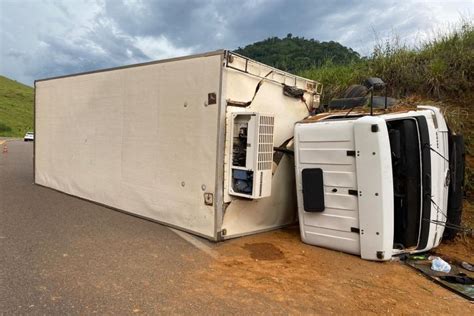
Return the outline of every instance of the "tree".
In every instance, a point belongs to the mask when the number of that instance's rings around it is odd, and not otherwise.
[[[245,56],[286,71],[297,73],[310,68],[321,65],[329,60],[334,64],[345,64],[354,61],[360,60],[360,55],[351,49],[333,41],[327,42],[322,42],[312,39],[305,39],[302,37],[295,37],[290,33],[284,38],[272,37],[265,40],[248,45],[242,48],[239,47],[236,52]]]

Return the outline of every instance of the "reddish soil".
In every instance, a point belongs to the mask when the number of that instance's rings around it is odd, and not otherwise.
[[[454,241],[445,241],[434,251],[437,253],[458,261],[466,261],[474,263],[474,240],[472,232],[465,232],[456,237]],[[463,206],[462,222],[462,226],[469,229],[474,229],[474,205],[472,201],[465,200]]]
[[[458,237],[453,241],[447,241],[442,243],[434,252],[442,257],[445,256],[454,259],[458,261],[465,261],[469,262],[474,263],[474,240],[472,237],[468,237]]]
[[[424,313],[466,315],[474,313],[474,304],[432,282],[411,268],[399,262],[372,262],[363,260],[358,257],[330,250],[303,244],[300,239],[298,227],[282,230],[237,239],[220,244],[216,249],[221,256],[206,268],[190,274],[191,282],[186,288],[185,295],[207,297],[220,302],[224,306],[240,306],[243,311],[250,311],[258,313],[296,314],[307,313],[330,314],[352,313],[361,314],[420,314]],[[472,260],[472,253],[465,253],[471,246],[460,243],[440,247],[439,253],[456,254],[466,260]]]

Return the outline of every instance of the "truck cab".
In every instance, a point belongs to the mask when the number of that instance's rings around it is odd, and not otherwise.
[[[418,106],[415,110],[369,115],[365,113],[324,113],[306,119],[296,124],[294,134],[296,183],[299,221],[302,240],[306,243],[358,255],[364,259],[382,261],[391,259],[394,255],[426,251],[440,245],[447,216],[449,179],[449,156],[448,127],[442,114],[438,108],[430,106]]]

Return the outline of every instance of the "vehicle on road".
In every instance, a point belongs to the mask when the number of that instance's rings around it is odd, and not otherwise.
[[[24,137],[24,141],[26,142],[27,141],[34,141],[34,132],[27,132]]]

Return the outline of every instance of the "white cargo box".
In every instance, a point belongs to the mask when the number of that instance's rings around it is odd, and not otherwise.
[[[310,106],[318,106],[321,86],[316,82],[286,73],[230,52],[222,50],[204,54],[40,80],[35,81],[35,183],[47,187],[200,235],[212,240],[219,240],[267,230],[293,223],[296,219],[293,159],[286,155],[275,154],[267,147],[283,145],[292,136],[294,123],[306,117]],[[232,144],[239,138],[231,138],[235,113],[245,116],[246,112],[262,120],[251,128],[261,128],[261,132],[253,129],[254,144],[249,142],[247,146],[258,145],[246,159],[256,159],[245,166],[233,165],[243,152]],[[282,93],[285,85],[298,89],[304,95],[296,97]],[[232,169],[247,170],[247,179],[241,171],[233,175]]]

